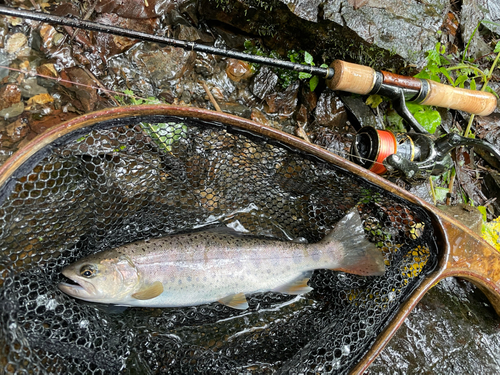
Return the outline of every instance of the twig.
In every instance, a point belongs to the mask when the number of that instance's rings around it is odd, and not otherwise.
[[[433,204],[436,206],[437,205],[437,201],[435,191],[433,184],[432,178],[433,177],[429,176],[429,182],[430,186],[431,194],[433,200]]]
[[[453,187],[455,179],[456,171],[454,167],[451,171],[450,180],[448,185],[449,191],[449,195],[446,200],[446,205],[451,205],[451,199],[450,197],[453,191]]]
[[[210,101],[215,108],[218,112],[222,112],[221,108],[220,107],[216,101],[208,87],[204,81],[198,81],[203,87],[206,92],[208,96]]]
[[[97,4],[98,0],[94,0],[90,7],[85,14],[83,18],[83,20],[88,20],[94,11]],[[76,29],[73,33],[69,42],[71,44],[81,29]]]

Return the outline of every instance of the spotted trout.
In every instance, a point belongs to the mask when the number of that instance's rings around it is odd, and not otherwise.
[[[383,256],[375,245],[366,240],[359,213],[353,210],[346,215],[322,241],[314,244],[307,244],[224,234],[208,231],[176,235],[132,243],[83,258],[63,269],[61,273],[75,283],[59,283],[59,289],[71,296],[87,301],[126,306],[157,307],[174,307],[198,305],[218,301],[233,308],[246,309],[248,305],[245,295],[257,292],[275,291],[290,294],[302,294],[311,290],[307,283],[314,269],[332,269],[365,276],[383,275],[385,268]]]

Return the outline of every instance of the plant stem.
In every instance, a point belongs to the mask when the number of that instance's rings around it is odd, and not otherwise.
[[[480,91],[485,91],[488,86],[488,84],[492,77],[493,72],[497,65],[500,58],[500,52],[498,53],[497,53],[496,57],[487,75],[485,75],[482,71],[481,73],[484,77],[484,83]],[[466,129],[463,136],[467,137],[469,136],[471,127],[475,116],[473,113],[470,118]]]
[[[429,182],[431,194],[433,201],[434,205],[438,204],[437,203],[437,201],[434,187],[433,185],[432,176],[429,176]]]

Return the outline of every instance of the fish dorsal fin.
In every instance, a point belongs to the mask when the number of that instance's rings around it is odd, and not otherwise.
[[[163,284],[159,281],[157,281],[152,284],[145,287],[139,291],[133,294],[132,295],[133,298],[140,300],[145,300],[152,299],[158,296],[163,293]]]
[[[311,275],[307,274],[308,275],[302,275],[290,282],[273,289],[273,291],[287,294],[296,295],[304,294],[311,291],[313,288],[309,287],[307,284],[309,280]]]
[[[243,310],[247,309],[249,306],[244,293],[238,293],[236,294],[230,295],[223,298],[219,300],[219,302],[225,305],[236,309]]]

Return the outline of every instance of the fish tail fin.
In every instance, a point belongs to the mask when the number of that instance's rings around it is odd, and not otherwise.
[[[328,242],[333,241],[337,242],[342,249],[343,257],[339,265],[334,269],[354,274],[365,276],[379,276],[384,274],[385,270],[385,266],[384,257],[374,244],[370,242],[365,238],[365,234],[359,213],[356,209],[353,209],[337,224],[335,228],[323,241]]]

